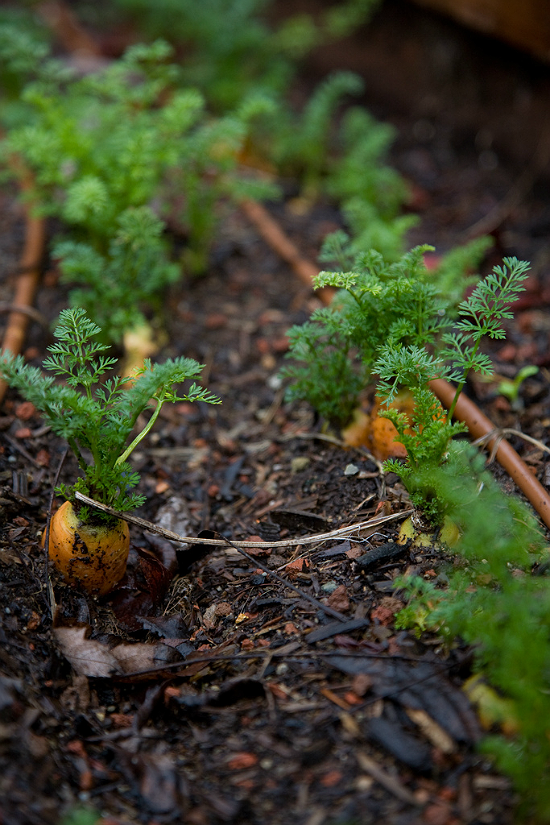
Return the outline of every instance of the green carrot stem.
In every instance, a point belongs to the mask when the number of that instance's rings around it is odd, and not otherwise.
[[[165,399],[165,391],[162,391],[161,395],[157,398],[157,404],[156,408],[147,424],[115,462],[115,466],[122,464],[129,456],[136,447],[152,428],[158,416]]]

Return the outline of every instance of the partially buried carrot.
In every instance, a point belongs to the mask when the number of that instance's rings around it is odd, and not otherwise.
[[[90,594],[100,596],[110,592],[124,575],[129,551],[129,531],[127,523],[118,519],[114,525],[85,523],[79,518],[70,502],[66,501],[53,515],[50,524],[48,550],[50,560],[69,584],[78,586]]]
[[[56,343],[49,347],[49,356],[42,362],[45,369],[64,378],[64,384],[58,383],[10,352],[0,352],[0,376],[30,402],[45,416],[55,434],[65,437],[75,456],[82,474],[73,486],[62,485],[56,490],[68,500],[51,519],[48,549],[50,560],[68,582],[94,595],[104,595],[115,586],[124,574],[129,546],[128,528],[125,522],[99,517],[85,507],[73,509],[77,491],[119,511],[129,512],[144,503],[145,497],[132,490],[139,482],[139,475],[128,462],[128,457],[152,428],[164,403],[177,401],[219,403],[218,398],[196,383],[192,383],[187,392],[177,396],[174,387],[199,376],[203,366],[192,359],[181,356],[155,365],[148,361],[128,379],[118,375],[105,381],[100,380],[118,361],[103,354],[107,346],[93,340],[101,330],[89,320],[82,308],[63,310],[55,333]],[[138,433],[133,434],[139,419],[146,411],[150,403],[154,404],[148,421]]]

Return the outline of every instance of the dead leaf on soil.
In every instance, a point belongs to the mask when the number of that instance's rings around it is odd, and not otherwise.
[[[54,628],[53,632],[57,642],[64,656],[70,663],[77,674],[84,676],[99,678],[104,678],[151,669],[159,666],[159,658],[161,662],[165,657],[159,655],[159,651],[163,646],[142,643],[130,644],[122,644],[110,649],[100,642],[87,638],[91,628],[86,625],[76,625],[71,627],[60,627]]]
[[[161,562],[153,552],[141,547],[132,547],[130,554],[128,568],[125,577],[110,598],[111,607],[118,621],[126,630],[134,631],[142,629],[142,617],[153,615],[155,611],[165,596],[173,576],[169,569]]]

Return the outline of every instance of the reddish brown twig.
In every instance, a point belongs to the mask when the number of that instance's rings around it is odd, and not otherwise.
[[[40,276],[40,265],[43,255],[45,240],[45,220],[32,215],[30,206],[26,206],[26,218],[25,241],[19,267],[20,273],[18,277],[13,303],[13,308],[9,315],[3,341],[3,349],[8,350],[15,355],[19,354],[23,346],[30,318],[27,309],[33,302]],[[0,403],[2,402],[7,387],[4,381],[0,379]],[[28,189],[29,183],[24,181],[22,185],[22,189]]]
[[[550,496],[510,444],[502,438],[496,452],[496,458],[530,502],[545,524],[550,529]],[[495,430],[494,426],[490,421],[469,398],[461,394],[458,400],[455,410],[455,417],[466,424],[474,439],[480,438]],[[453,400],[456,391],[454,387],[442,379],[436,379],[429,383],[431,388],[445,407],[449,407]],[[488,442],[488,446],[495,440],[496,436]]]
[[[101,56],[101,50],[92,37],[85,31],[69,6],[61,0],[45,0],[37,6],[39,15],[55,34],[60,43],[70,52],[81,57],[96,57]]]
[[[268,214],[264,208],[252,201],[247,201],[243,206],[247,215],[255,224],[269,245],[292,265],[302,281],[312,283],[313,278],[318,274],[318,270],[312,263],[301,258],[299,251],[288,238],[272,216]],[[502,439],[496,452],[496,458],[527,498],[546,526],[550,528],[550,496],[509,443]],[[470,399],[461,394],[455,410],[455,417],[465,423],[474,439],[485,436],[496,428]],[[429,383],[432,389],[444,406],[448,408],[454,399],[455,389],[443,379],[437,379]],[[315,292],[326,305],[330,304],[335,291],[327,288]]]
[[[246,199],[241,203],[243,210],[249,219],[256,227],[262,237],[274,251],[278,253],[283,260],[287,262],[305,285],[312,288],[314,279],[319,273],[319,269],[309,261],[303,258],[295,245],[288,237],[276,221],[260,203],[250,199]],[[330,304],[336,290],[324,286],[315,293],[325,305]]]

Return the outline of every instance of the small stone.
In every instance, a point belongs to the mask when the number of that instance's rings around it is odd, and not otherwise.
[[[291,472],[294,474],[303,471],[309,465],[310,461],[309,457],[303,456],[298,456],[293,458],[291,464]]]
[[[344,475],[349,476],[357,475],[359,473],[359,469],[355,464],[351,463],[349,464],[348,464],[344,470]]]

